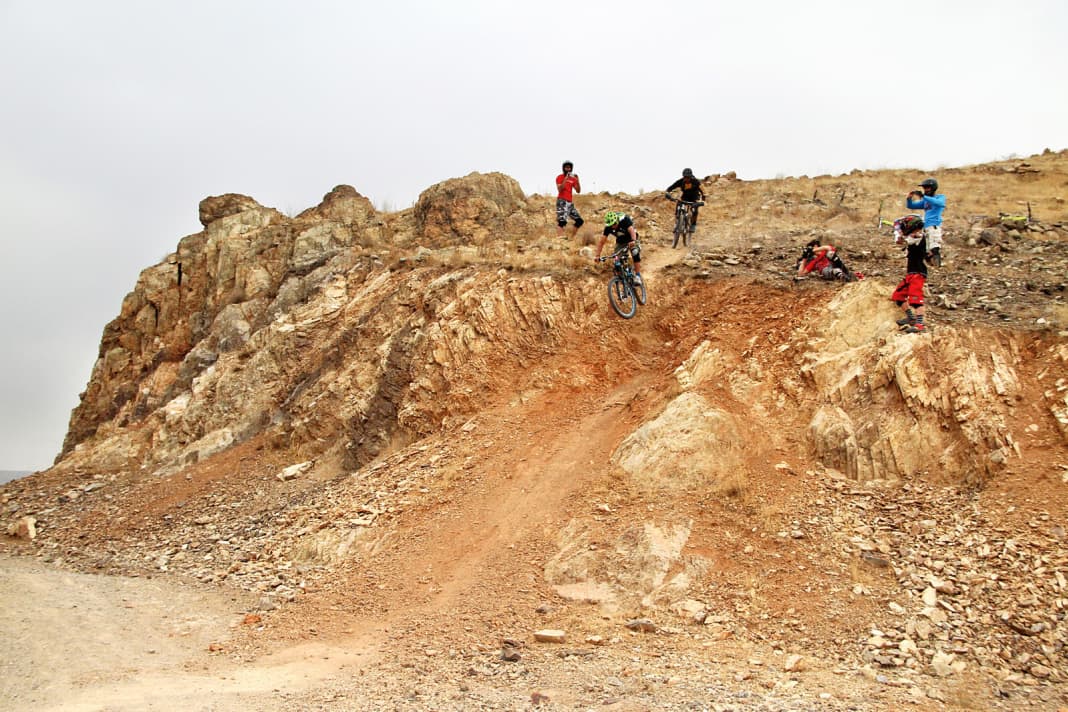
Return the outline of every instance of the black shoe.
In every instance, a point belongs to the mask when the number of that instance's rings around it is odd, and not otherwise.
[[[922,334],[927,332],[925,325],[920,324],[918,325],[910,325],[903,329],[904,333],[914,334],[918,333]]]
[[[897,320],[896,323],[899,327],[903,327],[910,326],[915,324],[915,317],[905,317]]]

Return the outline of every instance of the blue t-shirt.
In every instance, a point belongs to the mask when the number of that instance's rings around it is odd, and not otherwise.
[[[946,199],[945,195],[934,195],[932,196],[924,196],[914,202],[911,197],[907,198],[906,203],[907,208],[913,210],[924,210],[924,228],[942,225],[942,216],[946,206]]]

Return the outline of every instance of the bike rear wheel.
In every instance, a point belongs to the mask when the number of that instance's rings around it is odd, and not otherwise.
[[[636,312],[638,304],[634,290],[624,279],[617,276],[612,278],[608,285],[608,294],[610,303],[615,312],[622,317],[628,319],[634,316]]]

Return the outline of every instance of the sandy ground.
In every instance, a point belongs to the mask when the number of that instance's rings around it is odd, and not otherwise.
[[[0,648],[0,710],[49,710],[57,712],[159,710],[236,711],[281,709],[285,696],[305,690],[326,676],[358,664],[369,652],[355,648],[344,649],[314,643],[295,646],[251,665],[210,648],[221,647],[244,618],[244,593],[189,588],[170,580],[88,575],[57,570],[33,560],[0,557],[0,629],[4,643]]]

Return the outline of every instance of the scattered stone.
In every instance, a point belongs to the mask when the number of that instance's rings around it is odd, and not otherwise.
[[[1041,679],[1049,678],[1052,674],[1052,669],[1046,666],[1036,663],[1029,668],[1028,672],[1036,678]]]
[[[556,629],[543,629],[534,632],[534,638],[536,642],[553,643],[564,643],[566,640],[566,635],[565,631]]]
[[[292,465],[285,468],[283,470],[276,474],[276,478],[281,481],[288,481],[294,479],[308,471],[312,465],[311,461],[301,463]]]
[[[9,526],[8,531],[8,535],[22,539],[32,540],[37,537],[37,519],[32,516],[23,516]]]
[[[646,618],[628,620],[625,625],[629,630],[646,633],[654,633],[659,630],[658,626],[652,621]]]
[[[931,661],[931,669],[934,674],[940,677],[946,677],[953,674],[956,671],[952,665],[955,657],[953,654],[948,654],[940,652],[934,654]]]

